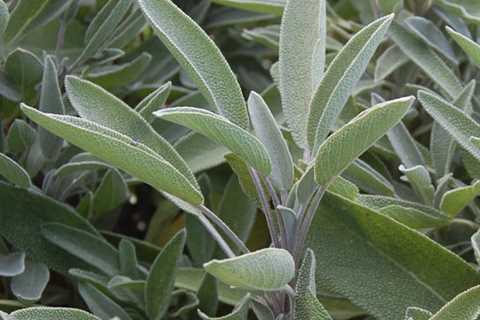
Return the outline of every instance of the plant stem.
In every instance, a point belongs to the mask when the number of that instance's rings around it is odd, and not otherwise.
[[[217,215],[205,206],[201,205],[199,208],[208,220],[210,221],[219,228],[220,228],[225,235],[237,246],[241,253],[247,253],[250,251],[249,250],[241,239],[226,225],[224,221],[220,219]]]
[[[284,218],[284,217],[277,209],[279,205],[282,205],[282,203],[277,195],[277,194],[274,187],[269,179],[267,177],[266,182],[266,184],[271,197],[275,207],[275,211],[277,215],[277,222],[278,228],[280,232],[280,241],[282,245],[282,248],[288,249],[288,236],[286,228],[286,224]]]
[[[221,248],[227,256],[227,257],[232,258],[236,256],[235,254],[227,243],[204,215],[197,215],[198,218],[210,234],[216,241]]]

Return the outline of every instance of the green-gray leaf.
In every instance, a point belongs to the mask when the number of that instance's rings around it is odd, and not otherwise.
[[[429,319],[432,320],[449,320],[453,319],[472,320],[476,320],[480,314],[480,306],[479,302],[480,298],[480,286],[476,286],[460,294],[448,303],[440,310]]]
[[[248,107],[254,131],[256,135],[265,147],[270,157],[272,165],[272,170],[271,177],[273,182],[276,187],[283,191],[288,191],[293,183],[294,167],[293,160],[285,140],[269,108],[261,96],[252,91],[248,100]]]
[[[10,314],[12,320],[46,320],[44,319],[55,320],[101,320],[93,315],[82,310],[69,308],[37,307],[33,307],[31,308],[27,308],[16,311]]]
[[[408,110],[414,101],[414,97],[406,97],[377,105],[364,111],[339,130],[330,136],[320,147],[315,160],[315,179],[320,185],[327,186],[337,176],[341,174],[350,164],[353,161],[370,147],[390,129],[398,123]]]
[[[253,167],[265,175],[269,175],[271,171],[271,164],[269,156],[265,148],[259,140],[247,131],[236,125],[219,115],[203,109],[187,107],[177,107],[173,108],[163,109],[154,113],[155,116],[168,121],[182,125],[202,134],[216,142],[225,146],[231,151],[236,154]]]
[[[240,9],[263,13],[269,13],[277,15],[281,15],[284,9],[285,4],[287,0],[213,0],[212,2],[222,5]]]
[[[27,172],[17,163],[12,159],[0,152],[0,175],[10,182],[19,186],[23,188],[29,188],[32,184],[31,180]]]
[[[118,316],[118,319],[127,320],[132,320],[128,313],[119,305],[113,300],[98,289],[90,283],[80,283],[78,291],[87,305],[90,310],[101,319],[111,319]]]
[[[12,292],[19,300],[23,301],[34,302],[40,300],[42,294],[45,289],[50,278],[50,274],[48,268],[45,264],[36,262],[26,261],[25,267],[25,271],[23,273],[12,278],[10,286]]]
[[[239,85],[232,71],[218,48],[205,32],[187,15],[183,12],[169,0],[139,0],[138,3],[160,39],[186,71],[212,106],[215,106],[222,115],[244,129],[248,128],[249,124],[245,102]]]
[[[10,16],[9,11],[7,6],[3,0],[0,0],[0,38],[4,37],[3,36],[3,34],[7,27],[9,20]]]
[[[269,291],[283,289],[293,279],[295,272],[295,264],[293,258],[288,251],[283,249],[267,248],[232,258],[221,260],[212,260],[204,265],[205,270],[226,284],[232,286],[252,290],[258,290]]]
[[[393,14],[377,20],[364,28],[353,37],[350,40],[331,63],[313,97],[310,107],[310,111],[307,128],[307,136],[309,144],[315,154],[329,132],[333,128],[336,121],[344,106],[360,78],[367,67],[370,60],[377,48],[383,40],[393,18]]]
[[[480,66],[480,45],[469,38],[455,31],[452,28],[448,27],[446,29],[447,31],[453,39],[465,52],[472,61],[479,66]]]
[[[460,187],[446,192],[442,197],[440,205],[440,209],[444,212],[451,218],[453,218],[480,194],[480,180],[470,186]]]
[[[7,255],[0,255],[0,276],[5,277],[12,277],[20,274],[25,271],[25,253],[21,252],[17,252],[15,253],[11,253]]]
[[[210,317],[202,312],[203,311],[198,310],[199,317],[205,320],[246,320],[248,316],[248,314],[250,303],[250,295],[245,296],[230,314],[224,316],[218,317]]]

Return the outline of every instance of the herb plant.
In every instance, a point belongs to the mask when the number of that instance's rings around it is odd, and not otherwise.
[[[480,315],[480,204],[480,130],[476,80],[480,66],[480,1],[427,0],[206,0],[198,1],[142,0],[0,0],[0,301],[0,318],[6,320],[69,319],[76,320],[245,319],[277,320],[341,319],[476,320]]]

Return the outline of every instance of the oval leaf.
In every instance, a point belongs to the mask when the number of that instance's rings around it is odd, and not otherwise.
[[[6,179],[10,182],[23,188],[29,188],[32,184],[31,180],[27,172],[18,164],[13,160],[4,154],[0,152],[0,175]]]

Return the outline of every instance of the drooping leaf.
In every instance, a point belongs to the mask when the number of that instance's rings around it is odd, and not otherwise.
[[[50,278],[50,274],[48,268],[45,264],[28,261],[26,261],[25,267],[26,267],[24,272],[12,278],[10,286],[12,292],[16,297],[22,301],[34,302],[40,300],[42,294],[45,289]]]
[[[180,258],[185,243],[186,235],[185,231],[181,231],[171,240],[169,242],[159,254],[152,265],[147,279],[147,283],[145,288],[146,308],[147,313],[150,319],[157,320],[163,317],[168,308],[175,281],[176,267],[177,260]]]
[[[480,314],[480,305],[478,302],[480,298],[480,286],[476,286],[460,294],[453,299],[449,302],[440,310],[429,319],[432,320],[444,320],[457,319],[472,320],[476,320]]]
[[[310,106],[309,106],[314,88],[312,66],[313,66],[315,46],[320,36],[320,8],[325,9],[324,0],[287,0],[285,10],[282,19],[280,34],[279,55],[279,87],[282,99],[282,106],[288,124],[295,142],[302,147],[306,147],[307,143],[306,138],[307,118]]]
[[[45,128],[104,160],[111,163],[130,174],[155,187],[192,203],[198,204],[203,202],[203,196],[180,172],[149,148],[120,133],[80,118],[42,113],[23,104],[22,111],[30,118]],[[126,153],[130,157],[125,157]]]
[[[216,142],[225,146],[231,151],[239,156],[250,165],[265,175],[269,175],[271,171],[271,163],[270,158],[265,148],[259,140],[247,131],[232,123],[221,116],[203,109],[187,107],[177,107],[171,108],[163,109],[154,113],[155,116],[168,121],[182,125],[202,134]]]
[[[221,260],[212,260],[204,265],[205,270],[226,284],[236,287],[252,290],[258,290],[269,291],[282,289],[291,281],[294,276],[295,270],[295,264],[292,257],[289,252],[283,249],[269,248],[257,251],[232,258]]]
[[[212,106],[215,106],[220,113],[243,129],[248,129],[248,115],[240,87],[225,59],[218,48],[208,36],[193,20],[170,1],[140,0],[138,2],[145,15],[154,28],[159,38],[182,66]],[[182,32],[177,31],[181,28]]]
[[[93,315],[82,310],[69,308],[65,308],[41,307],[33,307],[31,308],[27,308],[16,311],[10,314],[11,320],[46,320],[44,319],[58,320],[62,319],[63,320],[69,319],[70,320],[101,320]]]
[[[360,79],[370,60],[377,48],[383,40],[393,18],[393,14],[377,20],[364,28],[353,37],[350,40],[331,63],[314,95],[310,106],[310,110],[307,127],[307,135],[309,144],[315,154],[329,132],[333,128],[336,121],[356,85]]]
[[[456,141],[460,145],[479,161],[480,159],[480,148],[470,141],[470,136],[480,136],[480,126],[469,116],[451,104],[439,97],[426,91],[421,90],[418,93],[419,100],[425,109],[434,119],[440,126],[450,133],[450,134]]]
[[[447,214],[451,218],[455,217],[462,210],[474,199],[480,194],[480,180],[470,186],[460,187],[446,192],[442,197],[440,205],[440,209]]]
[[[252,91],[248,100],[248,108],[254,131],[256,135],[265,147],[270,157],[272,165],[272,170],[271,177],[273,182],[276,187],[283,191],[287,191],[293,183],[294,166],[292,157],[287,144],[270,110],[261,96]]]
[[[353,119],[346,125],[329,137],[320,147],[315,159],[315,179],[320,185],[327,186],[334,178],[342,173],[350,164],[353,161],[370,147],[390,129],[398,123],[410,107],[414,100],[413,96],[399,99],[383,103],[366,110]]]
[[[65,114],[65,110],[58,80],[58,75],[54,60],[52,56],[46,56],[44,60],[44,66],[42,84],[39,106],[39,110],[46,113]],[[41,128],[39,130],[39,139],[43,155],[49,159],[55,159],[58,155],[63,144],[63,140]]]
[[[187,165],[170,144],[151,127],[141,116],[122,101],[95,84],[69,75],[66,80],[66,88],[70,101],[79,114],[84,118],[123,134],[138,142],[144,144],[170,163],[188,179],[192,185],[199,188],[195,178]]]
[[[32,186],[31,180],[27,172],[17,163],[12,159],[0,152],[0,176],[4,177],[8,181],[23,188],[28,188]]]
[[[317,291],[322,288],[327,288],[346,297],[375,317],[388,320],[398,319],[405,311],[407,307],[416,306],[429,310],[436,311],[449,300],[461,292],[480,283],[480,277],[474,269],[462,259],[425,236],[379,213],[343,198],[327,192],[321,202],[314,219],[307,244],[314,252],[318,262],[316,275],[317,283]],[[409,294],[398,295],[400,290]],[[351,266],[355,266],[355,272],[352,272]],[[435,273],[431,273],[434,267]],[[393,301],[392,296],[396,297]]]

